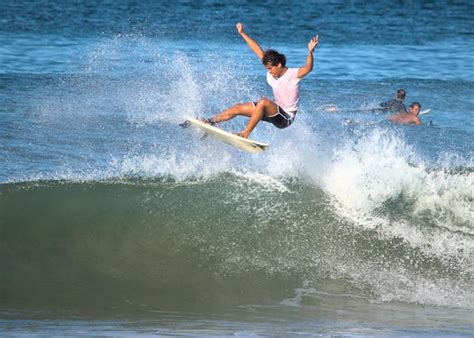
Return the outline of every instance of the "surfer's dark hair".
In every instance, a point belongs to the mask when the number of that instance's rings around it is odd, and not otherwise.
[[[421,105],[420,103],[415,101],[416,102],[412,102],[410,106],[410,108],[414,108],[416,106],[420,107],[418,108],[421,109]]]
[[[273,66],[278,66],[278,64],[281,64],[284,68],[286,64],[286,59],[285,55],[279,53],[275,50],[271,49],[269,49],[264,52],[264,54],[262,58],[262,64],[265,65],[270,64]]]
[[[397,98],[402,100],[405,99],[406,93],[407,92],[403,89],[398,89],[397,92]]]

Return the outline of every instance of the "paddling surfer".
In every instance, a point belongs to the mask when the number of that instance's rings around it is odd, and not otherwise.
[[[299,81],[305,76],[313,70],[313,53],[318,44],[318,36],[313,37],[308,44],[308,53],[306,59],[306,64],[300,68],[290,68],[286,67],[286,59],[284,55],[272,49],[264,51],[257,42],[250,37],[245,31],[242,23],[237,23],[236,26],[238,32],[251,49],[258,57],[268,72],[266,77],[268,84],[273,88],[274,100],[264,97],[257,102],[249,102],[236,104],[217,115],[207,120],[207,122],[213,124],[229,120],[239,115],[248,117],[249,120],[244,130],[237,135],[247,138],[256,126],[262,120],[273,124],[280,129],[290,126],[294,121],[299,105]]]
[[[419,115],[421,107],[420,103],[416,102],[413,102],[410,106],[410,108],[406,112],[398,114],[395,114],[388,117],[388,120],[392,122],[404,124],[417,124],[417,125],[421,124],[421,119],[420,121]]]
[[[381,103],[380,106],[381,107],[383,111],[387,112],[396,113],[403,113],[407,111],[407,110],[403,102],[406,96],[406,91],[403,89],[398,89],[396,93],[396,95],[395,99],[392,99]]]

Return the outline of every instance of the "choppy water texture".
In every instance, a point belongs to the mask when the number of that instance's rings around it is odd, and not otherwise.
[[[2,334],[89,335],[294,335],[298,334],[385,335],[468,335],[472,332],[474,235],[473,216],[474,171],[473,167],[474,43],[472,2],[311,2],[239,2],[234,4],[212,1],[161,3],[118,2],[82,3],[3,1],[0,7],[0,324]],[[245,154],[191,130],[177,127],[187,116],[210,116],[237,102],[254,101],[271,93],[265,82],[265,70],[235,31],[235,22],[244,21],[247,32],[265,48],[272,47],[286,54],[290,68],[304,65],[307,42],[314,33],[320,36],[313,72],[301,82],[301,106],[295,123],[285,131],[261,123],[251,137],[272,144],[267,152],[257,155]],[[433,109],[420,126],[395,126],[386,122],[386,114],[368,112],[382,101],[392,98],[399,87],[408,91],[406,103],[419,100],[423,109]],[[238,131],[246,124],[243,117],[222,125],[226,130]]]

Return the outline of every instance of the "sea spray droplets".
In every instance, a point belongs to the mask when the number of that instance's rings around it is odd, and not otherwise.
[[[216,154],[202,145],[199,145],[184,153],[177,152],[173,149],[157,154],[141,155],[126,157],[121,161],[116,164],[119,168],[120,175],[123,176],[146,178],[171,178],[179,182],[198,179],[207,179],[219,173],[231,170],[233,158],[230,153],[220,152],[220,161],[214,161]]]
[[[188,116],[194,116],[201,113],[204,109],[204,105],[202,100],[202,96],[200,92],[200,86],[195,78],[195,73],[188,59],[184,54],[179,54],[173,64],[173,70],[177,70],[177,76],[173,75],[174,79],[171,78],[169,95],[167,99],[171,101],[171,110],[169,113],[173,115],[177,121],[184,119]]]
[[[399,184],[409,178],[405,174],[409,169],[410,165],[407,160],[412,152],[409,148],[405,146],[406,156],[400,156],[400,140],[384,131],[374,130],[370,135],[355,142],[349,139],[341,149],[336,150],[332,166],[323,178],[324,187],[331,193],[346,212],[351,212],[355,215],[365,214],[373,210],[387,199],[400,193],[403,185]]]

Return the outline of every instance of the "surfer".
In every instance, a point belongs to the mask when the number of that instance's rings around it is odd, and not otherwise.
[[[388,118],[389,121],[397,123],[406,124],[417,124],[417,125],[421,124],[421,120],[418,116],[420,113],[421,105],[417,102],[413,102],[410,106],[410,108],[405,112],[397,114],[391,115]]]
[[[290,126],[294,120],[299,106],[299,81],[305,76],[313,70],[313,54],[314,50],[318,44],[318,36],[312,37],[308,44],[308,53],[306,59],[306,64],[300,68],[290,68],[286,67],[286,59],[284,55],[272,49],[264,51],[257,42],[250,37],[245,31],[242,23],[237,23],[236,28],[238,32],[251,49],[258,57],[268,72],[266,77],[268,84],[273,88],[274,100],[264,97],[257,102],[249,102],[236,104],[217,115],[206,120],[208,123],[213,124],[229,120],[239,115],[249,117],[248,123],[244,130],[237,135],[247,138],[256,126],[262,120],[273,124],[280,129]]]
[[[407,111],[407,110],[403,102],[406,96],[406,91],[403,89],[398,89],[396,93],[396,95],[395,99],[392,99],[385,102],[382,102],[380,105],[384,112],[399,113],[403,113]]]

